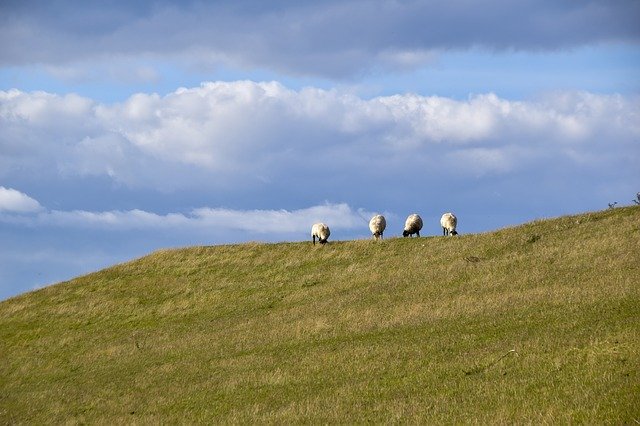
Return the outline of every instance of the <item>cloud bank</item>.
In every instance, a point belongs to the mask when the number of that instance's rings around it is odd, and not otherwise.
[[[98,176],[129,187],[169,191],[203,186],[214,191],[253,191],[279,185],[299,186],[300,193],[318,191],[319,200],[336,199],[321,190],[342,178],[351,190],[373,178],[405,178],[414,172],[425,178],[447,175],[450,179],[525,172],[537,167],[626,168],[639,161],[640,105],[638,98],[580,92],[561,92],[530,101],[509,101],[490,93],[471,96],[465,100],[409,94],[364,99],[348,92],[310,88],[294,91],[274,82],[206,82],[199,87],[179,89],[165,96],[139,93],[118,104],[103,104],[78,96],[12,90],[0,93],[0,179],[16,179],[37,172],[52,179]]]
[[[361,209],[354,209],[345,203],[334,204],[326,203],[321,205],[290,211],[284,209],[276,210],[240,210],[206,207],[194,209],[188,213],[178,213],[158,214],[141,210],[95,212],[82,210],[66,211],[42,211],[32,215],[25,215],[26,210],[8,211],[15,214],[0,214],[0,223],[32,227],[50,227],[84,229],[93,229],[103,231],[129,231],[168,230],[174,233],[193,232],[209,235],[231,231],[238,231],[249,234],[267,236],[274,233],[273,238],[277,239],[279,235],[302,234],[310,230],[313,223],[327,220],[334,229],[350,230],[357,228],[366,228],[369,218],[374,214]],[[28,197],[32,203],[36,201]],[[42,209],[38,203],[38,210]]]
[[[546,51],[613,42],[638,43],[640,32],[637,23],[640,16],[640,4],[634,0],[607,1],[542,1],[524,0],[509,2],[495,0],[479,3],[459,0],[443,2],[433,1],[410,2],[349,0],[345,1],[302,2],[275,1],[266,6],[260,1],[219,2],[188,1],[175,4],[163,1],[112,2],[107,10],[102,2],[90,1],[81,3],[67,1],[37,2],[3,2],[0,8],[0,39],[13,41],[0,45],[0,65],[49,64],[57,66],[98,59],[144,56],[179,58],[194,65],[229,63],[242,67],[268,68],[279,72],[343,78],[374,67],[414,67],[430,60],[433,52],[476,47],[499,51],[512,50]]]

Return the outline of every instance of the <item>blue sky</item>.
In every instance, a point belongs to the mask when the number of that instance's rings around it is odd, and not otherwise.
[[[0,4],[0,277],[0,299],[134,258],[160,248],[251,241],[307,241],[312,223],[321,220],[330,225],[333,239],[368,238],[367,220],[377,212],[387,216],[388,236],[400,235],[405,217],[417,211],[426,222],[422,235],[439,235],[439,215],[452,210],[459,217],[459,233],[483,232],[540,218],[607,208],[608,203],[630,204],[640,188],[640,3],[636,1],[394,1],[234,2],[52,2],[6,1]]]

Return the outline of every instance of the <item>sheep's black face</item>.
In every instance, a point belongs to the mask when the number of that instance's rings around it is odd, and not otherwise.
[[[451,232],[451,235],[458,235],[457,230],[456,232],[455,230]]]
[[[403,230],[403,237],[407,237],[411,234],[409,232],[405,230],[404,232]]]
[[[323,244],[327,243],[327,239],[319,239],[319,243],[322,244]]]

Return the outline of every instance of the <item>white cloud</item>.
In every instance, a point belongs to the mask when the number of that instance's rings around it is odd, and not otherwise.
[[[227,228],[259,233],[280,233],[303,232],[310,229],[312,224],[318,222],[325,222],[335,229],[352,229],[366,225],[373,214],[362,210],[354,210],[347,203],[335,204],[326,204],[308,208],[290,211],[284,210],[261,210],[237,211],[226,209],[219,209],[203,208],[194,210],[193,215],[196,220],[208,225],[222,224]]]
[[[188,214],[178,213],[158,214],[141,210],[94,212],[81,210],[67,211],[46,211],[33,216],[0,215],[0,221],[16,225],[37,226],[50,226],[68,228],[90,228],[104,230],[149,230],[160,229],[174,232],[195,231],[206,234],[220,232],[240,231],[252,234],[282,234],[303,233],[310,229],[313,223],[322,221],[328,223],[332,229],[343,229],[366,228],[368,221],[373,214],[362,209],[355,210],[346,203],[326,203],[321,205],[295,210],[263,210],[259,209],[249,210],[240,210],[207,207],[194,209]]]
[[[39,92],[27,93],[15,90],[0,93],[0,176],[18,176],[35,172],[50,176],[105,176],[127,185],[162,190],[199,186],[230,189],[288,179],[295,173],[298,184],[311,186],[324,180],[322,170],[330,170],[333,176],[353,176],[353,171],[390,175],[420,161],[426,173],[466,174],[471,167],[478,172],[504,173],[533,165],[540,160],[571,163],[576,158],[599,158],[603,152],[613,161],[629,161],[629,144],[636,144],[640,133],[640,103],[637,98],[576,92],[564,92],[529,101],[511,101],[492,94],[473,95],[466,100],[409,94],[363,99],[349,92],[308,88],[296,91],[275,82],[238,81],[204,83],[200,87],[179,89],[165,96],[139,93],[118,104],[102,104],[74,95],[60,96]]]
[[[0,186],[0,212],[15,212],[19,213],[34,212],[41,210],[42,208],[38,201],[17,190]]]
[[[88,118],[93,118],[93,101],[75,94],[70,94],[62,96],[40,91],[36,91],[28,93],[14,89],[0,92],[0,117],[4,120],[25,123],[32,126],[49,130],[69,127],[86,129]]]

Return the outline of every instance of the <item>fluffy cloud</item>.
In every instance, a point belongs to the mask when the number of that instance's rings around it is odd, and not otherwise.
[[[0,216],[0,222],[16,225],[72,228],[77,229],[90,228],[100,230],[135,230],[139,231],[150,230],[168,230],[175,233],[186,232],[197,232],[205,235],[233,231],[259,235],[274,234],[274,236],[308,232],[313,223],[323,221],[330,223],[333,229],[343,229],[366,228],[369,218],[374,214],[361,209],[355,210],[346,203],[326,204],[295,210],[239,210],[206,207],[194,209],[188,214],[178,213],[158,214],[141,210],[96,212],[80,210],[70,211],[44,211],[31,216],[6,214]],[[3,199],[3,188],[0,187],[0,204]],[[37,204],[38,211],[42,208]]]
[[[0,63],[6,65],[34,63],[64,64],[102,57],[149,55],[181,57],[189,62],[231,63],[242,66],[266,68],[296,74],[311,74],[338,77],[348,76],[375,65],[406,67],[429,61],[434,51],[482,46],[492,50],[553,50],[606,42],[637,42],[640,34],[637,24],[640,7],[634,0],[610,2],[577,1],[569,2],[523,0],[515,2],[493,1],[478,3],[463,1],[431,1],[413,2],[348,0],[316,2],[270,2],[267,8],[259,1],[225,2],[114,2],[106,10],[101,2],[85,2],[81,5],[66,1],[48,2],[3,2],[0,8],[0,39],[13,41],[0,45]]]
[[[603,165],[603,160],[625,164],[638,159],[637,150],[630,150],[640,135],[640,102],[636,98],[575,92],[558,93],[530,101],[510,101],[491,94],[475,95],[466,100],[408,94],[364,99],[348,92],[310,88],[294,91],[274,82],[262,83],[244,81],[206,83],[196,88],[183,88],[164,96],[138,93],[120,104],[102,104],[75,95],[61,96],[38,92],[28,93],[15,90],[0,93],[0,177],[15,177],[36,172],[50,177],[101,176],[132,186],[162,190],[203,186],[227,191],[288,181],[295,175],[296,182],[311,189],[335,178],[351,179],[357,169],[360,183],[376,176],[398,176],[410,171],[426,176],[504,173],[547,164]]]
[[[33,212],[41,210],[41,206],[38,201],[17,190],[0,186],[0,212],[16,212],[20,213],[25,212]]]

